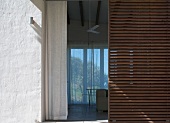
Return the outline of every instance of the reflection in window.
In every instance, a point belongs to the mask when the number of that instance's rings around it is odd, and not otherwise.
[[[88,99],[87,90],[85,89],[89,88],[93,89],[108,88],[108,49],[99,48],[93,49],[89,49],[83,48],[85,49],[70,49],[69,72],[69,82],[68,86],[69,90],[68,94],[69,98],[69,103],[72,104],[88,104]],[[93,103],[95,103],[95,96],[93,96],[92,104]]]

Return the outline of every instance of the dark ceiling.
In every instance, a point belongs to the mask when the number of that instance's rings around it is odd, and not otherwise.
[[[68,1],[68,20],[69,18],[68,23],[72,24],[71,23],[72,20],[77,21],[81,21],[82,27],[85,22],[93,22],[97,24],[95,25],[106,24],[108,23],[108,1],[106,0],[97,1],[93,1],[89,0],[90,1]]]

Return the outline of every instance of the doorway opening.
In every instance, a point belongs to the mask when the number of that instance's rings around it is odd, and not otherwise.
[[[67,19],[68,27],[67,25],[68,31],[68,48],[67,63],[68,69],[67,75],[68,80],[67,84],[68,90],[68,121],[74,121],[72,120],[81,121],[87,121],[108,120],[108,108],[106,108],[108,105],[108,63],[108,1],[94,1],[88,0],[90,1],[68,1],[67,6]],[[101,98],[97,96],[97,93],[103,92],[105,96]],[[106,101],[100,105],[100,98]],[[99,96],[102,94],[98,94]]]

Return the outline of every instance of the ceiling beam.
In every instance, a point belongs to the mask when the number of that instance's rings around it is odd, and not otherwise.
[[[83,2],[81,1],[79,1],[80,14],[81,20],[81,25],[84,26],[84,17],[83,6]]]
[[[101,5],[101,1],[98,1],[97,11],[96,16],[96,25],[99,25],[99,21],[100,11]]]
[[[70,18],[68,10],[67,13],[67,22],[70,26]]]

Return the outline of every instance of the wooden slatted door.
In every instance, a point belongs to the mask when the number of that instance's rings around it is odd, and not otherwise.
[[[124,123],[170,123],[170,1],[168,0],[109,0],[109,7],[110,17],[109,28],[110,26],[109,37],[109,122]]]

